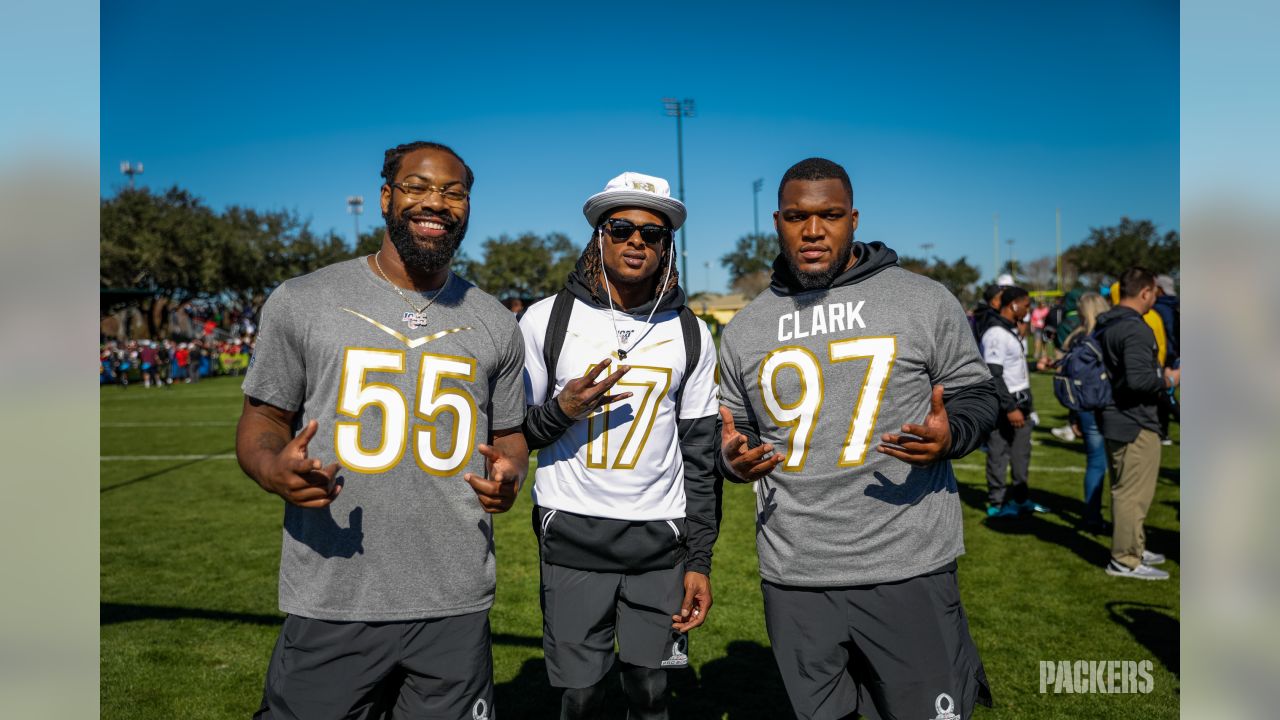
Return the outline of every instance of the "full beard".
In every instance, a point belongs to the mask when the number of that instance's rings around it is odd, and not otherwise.
[[[853,242],[849,241],[830,264],[823,270],[815,272],[805,272],[800,269],[794,257],[784,248],[780,248],[790,270],[804,290],[824,289],[829,287],[834,279],[848,266],[853,250]]]
[[[390,211],[383,213],[388,235],[403,264],[408,271],[416,273],[432,273],[449,267],[466,234],[468,221],[445,225],[445,235],[439,238],[428,239],[424,245],[413,235],[407,215],[395,216]]]

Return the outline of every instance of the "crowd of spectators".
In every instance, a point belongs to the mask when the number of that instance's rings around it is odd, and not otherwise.
[[[1171,445],[1170,422],[1179,420],[1177,389],[1180,382],[1180,306],[1173,278],[1132,267],[1118,281],[1093,292],[1078,288],[1051,302],[1038,304],[1006,274],[985,290],[982,300],[970,314],[976,341],[1000,389],[1002,414],[987,443],[988,516],[996,519],[1047,510],[1028,500],[1028,478],[1032,451],[1031,430],[1038,422],[1032,403],[1027,370],[1064,374],[1064,356],[1087,339],[1097,350],[1098,376],[1110,391],[1096,409],[1069,408],[1068,424],[1049,431],[1062,442],[1083,439],[1085,456],[1081,529],[1092,534],[1112,534],[1112,560],[1105,569],[1110,575],[1148,580],[1168,579],[1168,574],[1154,567],[1164,561],[1164,556],[1145,547],[1144,520],[1154,492],[1162,445]],[[1107,524],[1102,515],[1102,492],[1110,471],[1113,521]]]
[[[148,388],[168,387],[175,383],[194,383],[203,378],[220,375],[242,375],[248,366],[253,347],[253,335],[229,339],[199,339],[188,342],[169,339],[158,341],[148,339],[106,342],[100,345],[100,385],[116,384],[123,388],[139,383]]]

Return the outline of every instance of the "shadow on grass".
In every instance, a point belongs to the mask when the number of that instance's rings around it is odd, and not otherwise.
[[[751,641],[732,641],[725,655],[702,666],[701,677],[690,668],[668,671],[668,682],[671,693],[670,717],[694,720],[770,720],[791,716],[790,706],[771,652],[768,648]],[[545,661],[541,658],[526,660],[516,678],[495,687],[495,700],[504,720],[518,720],[554,717],[559,713],[561,690],[551,687],[547,678]],[[626,702],[615,667],[605,679],[606,694],[605,711],[600,717],[610,720],[621,720],[626,717]]]
[[[184,461],[166,468],[152,472],[105,487],[100,490],[100,495],[112,491],[127,486],[152,479],[183,468],[206,462],[207,457],[201,457],[195,459]],[[234,452],[234,448],[217,453],[211,453],[210,457],[215,455],[226,454]]]
[[[1110,559],[1111,535],[1093,535],[1080,528],[1084,504],[1082,500],[1032,488],[1029,493],[1031,499],[1049,509],[1051,515],[1056,515],[1069,523],[1065,525],[1050,520],[1043,515],[1033,514],[1016,518],[996,519],[990,518],[983,521],[983,526],[994,532],[1012,535],[1030,535],[1042,541],[1059,545],[1073,552],[1086,562],[1101,569]],[[1145,530],[1147,548],[1164,554],[1176,563],[1180,563],[1180,531],[1147,526]],[[962,482],[959,486],[962,502],[985,513],[986,503],[986,488]]]
[[[104,602],[100,604],[100,625],[104,626],[127,622],[147,620],[163,620],[167,621],[189,619],[273,626],[279,626],[284,620],[284,614],[263,614],[245,613],[195,608],[126,604]]]
[[[1180,670],[1179,645],[1180,622],[1169,614],[1170,607],[1124,601],[1115,601],[1107,603],[1106,607],[1112,620],[1129,631],[1134,640],[1148,650],[1156,660],[1174,675],[1178,675]]]
[[[100,625],[104,626],[127,622],[150,620],[161,620],[168,621],[189,619],[271,626],[279,626],[284,622],[284,614],[258,614],[206,609],[102,602],[100,606]],[[497,645],[542,648],[542,638],[501,633],[491,634],[492,644]]]
[[[731,641],[727,647],[725,655],[703,665],[699,679],[691,670],[672,675],[670,681],[673,692],[672,717],[717,720],[726,716],[729,720],[761,720],[791,717],[792,713],[782,680],[770,649],[752,641]]]
[[[525,661],[516,677],[509,681],[495,685],[495,705],[504,720],[531,720],[558,717],[562,690],[550,686],[544,659],[540,657]],[[606,712],[601,718],[622,720],[625,714],[616,668],[607,675]],[[541,647],[541,638],[537,638],[537,645]]]

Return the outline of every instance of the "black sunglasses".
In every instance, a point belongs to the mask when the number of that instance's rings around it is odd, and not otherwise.
[[[609,234],[616,240],[627,240],[638,230],[643,241],[647,244],[653,244],[663,242],[671,239],[671,229],[660,225],[650,224],[639,226],[628,220],[616,218],[612,218],[604,222],[601,227],[606,227]]]

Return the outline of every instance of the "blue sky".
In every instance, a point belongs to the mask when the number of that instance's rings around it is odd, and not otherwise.
[[[1002,258],[1012,237],[1020,260],[1053,253],[1055,208],[1062,208],[1064,247],[1123,216],[1152,219],[1161,229],[1179,229],[1178,6],[1173,2],[979,3],[774,3],[497,5],[460,3],[357,7],[349,4],[228,2],[215,4],[112,2],[101,6],[101,183],[104,196],[122,188],[121,160],[145,162],[140,183],[157,189],[179,183],[218,208],[231,204],[296,210],[317,229],[353,233],[345,197],[365,195],[364,227],[381,222],[376,207],[382,151],[399,142],[424,138],[453,145],[477,173],[467,248],[474,258],[483,239],[505,233],[561,231],[584,243],[589,230],[580,212],[582,202],[619,171],[631,169],[676,179],[675,119],[664,116],[661,97],[696,98],[698,114],[684,125],[689,288],[723,290],[727,277],[718,260],[752,224],[751,181],[762,177],[760,227],[769,228],[778,180],[789,165],[811,155],[827,156],[849,168],[861,217],[858,239],[884,241],[901,253],[919,255],[926,242],[943,258],[966,256],[991,277],[994,213],[999,213]]]

